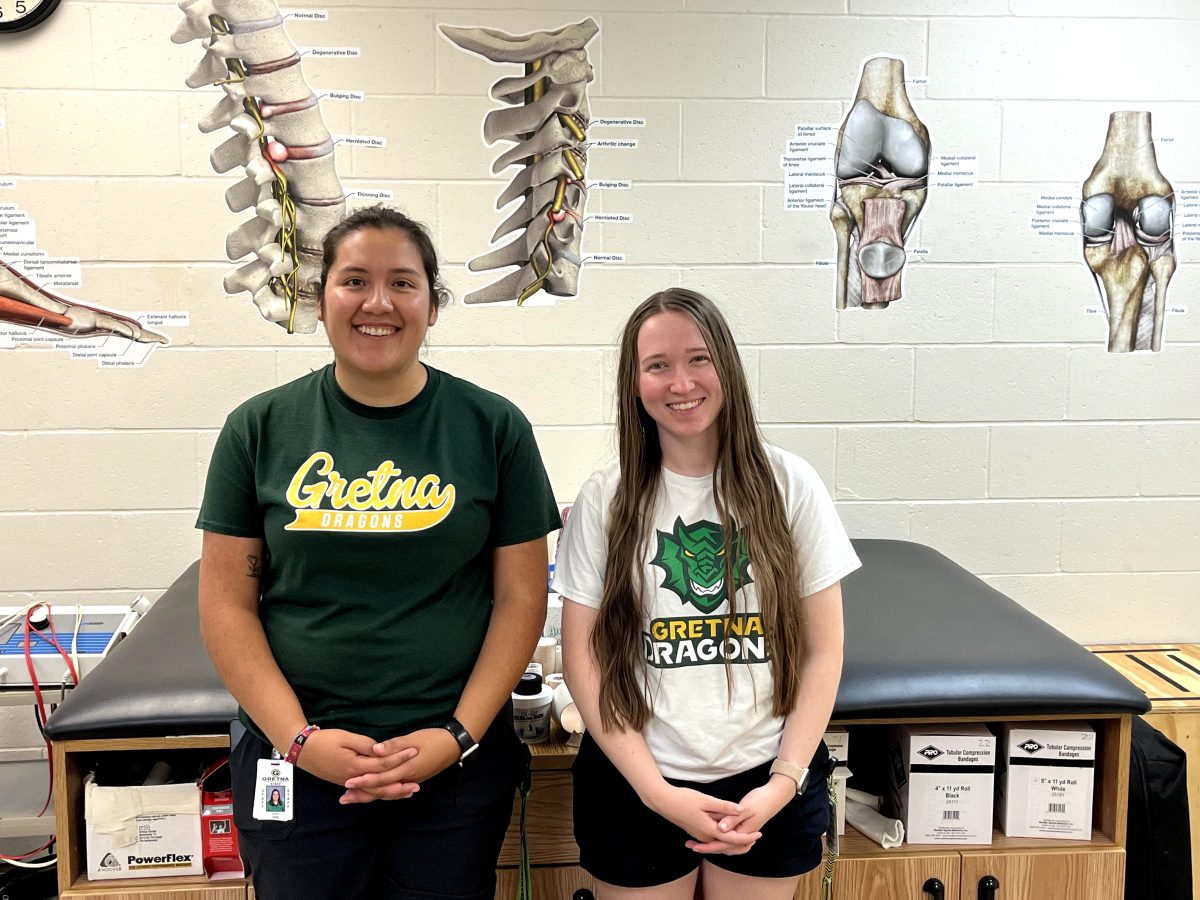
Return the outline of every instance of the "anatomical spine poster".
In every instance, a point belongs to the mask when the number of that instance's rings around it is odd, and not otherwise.
[[[513,269],[498,280],[465,296],[466,304],[514,301],[520,304],[541,291],[552,296],[574,297],[578,290],[586,199],[587,129],[591,125],[587,89],[594,76],[586,48],[599,29],[591,18],[553,31],[542,31],[518,36],[491,29],[441,26],[442,34],[456,46],[494,62],[522,65],[524,74],[501,78],[491,86],[490,96],[506,105],[488,112],[481,128],[487,146],[502,140],[513,143],[492,163],[493,176],[511,167],[518,167],[494,204],[498,210],[520,201],[492,234],[492,245],[516,232],[518,236],[468,262],[471,272]]]
[[[313,333],[317,325],[317,297],[312,285],[320,274],[323,236],[346,214],[345,196],[334,162],[334,142],[324,123],[319,104],[302,71],[301,56],[289,38],[276,0],[182,0],[179,5],[185,16],[171,38],[177,44],[199,39],[205,53],[185,82],[191,88],[221,87],[224,95],[198,125],[204,134],[228,127],[234,132],[210,154],[214,171],[224,173],[241,166],[246,176],[225,191],[226,204],[232,212],[252,211],[252,217],[229,232],[225,253],[231,262],[253,255],[254,259],[224,277],[226,294],[250,293],[262,317],[295,333]]]

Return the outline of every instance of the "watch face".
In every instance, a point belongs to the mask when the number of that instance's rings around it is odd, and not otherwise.
[[[0,0],[0,33],[23,31],[39,24],[49,17],[61,0]]]

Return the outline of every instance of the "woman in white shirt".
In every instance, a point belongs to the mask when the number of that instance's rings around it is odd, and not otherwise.
[[[728,325],[712,301],[690,290],[670,289],[651,296],[632,313],[621,339],[618,381],[619,463],[590,477],[571,511],[556,562],[555,588],[565,599],[563,618],[564,667],[568,684],[588,730],[574,768],[575,831],[583,865],[600,883],[600,900],[639,897],[692,900],[699,880],[707,900],[791,899],[800,875],[818,865],[827,818],[827,753],[822,742],[838,686],[842,660],[841,578],[860,565],[826,489],[808,462],[761,441],[742,365]]]

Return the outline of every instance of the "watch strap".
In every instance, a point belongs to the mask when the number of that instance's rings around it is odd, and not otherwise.
[[[770,774],[781,774],[793,780],[796,784],[796,794],[802,794],[808,785],[810,770],[805,767],[798,766],[781,759],[775,759],[770,766]]]
[[[459,764],[461,765],[464,760],[479,747],[478,743],[461,723],[456,718],[451,717],[442,726],[453,736],[460,748]]]

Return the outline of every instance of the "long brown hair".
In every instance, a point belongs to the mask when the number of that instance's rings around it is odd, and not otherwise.
[[[695,322],[706,344],[725,398],[717,417],[718,447],[712,485],[720,526],[727,542],[736,530],[752,564],[774,685],[773,712],[785,716],[795,704],[803,647],[799,565],[782,498],[755,422],[745,375],[729,326],[713,302],[695,291],[673,288],[652,295],[633,311],[622,333],[618,366],[617,419],[620,470],[618,488],[608,509],[606,563],[601,605],[592,634],[592,651],[599,667],[601,721],[605,729],[624,726],[642,730],[652,714],[652,701],[638,674],[644,664],[641,637],[646,612],[644,566],[650,535],[651,516],[661,487],[662,452],[657,427],[638,397],[639,366],[637,343],[642,325],[652,316],[669,311],[683,312]],[[734,570],[737,548],[729,547],[723,557],[730,616],[737,612]],[[731,671],[725,659],[727,678],[731,689]]]

